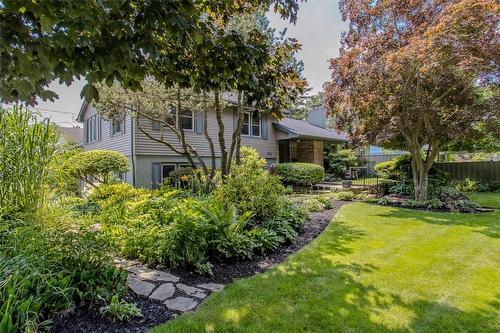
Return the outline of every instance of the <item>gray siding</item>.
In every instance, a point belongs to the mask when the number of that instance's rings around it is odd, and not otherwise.
[[[101,118],[101,133],[99,142],[85,143],[86,124],[85,120],[96,114],[96,109],[89,104],[84,114],[84,139],[83,146],[85,150],[106,149],[117,151],[122,153],[127,156],[131,156],[131,151],[132,141],[131,132],[132,120],[130,116],[125,116],[124,128],[125,128],[124,132],[113,136],[111,136],[111,126],[110,121]]]
[[[148,188],[152,188],[153,174],[153,163],[174,164],[178,167],[181,165],[189,164],[186,159],[182,157],[177,155],[173,156],[159,155],[153,155],[147,156],[143,155],[136,157],[136,187]],[[211,161],[208,157],[203,159],[209,168],[211,165]],[[268,165],[275,163],[276,159],[267,159]],[[216,158],[216,164],[218,168],[220,165],[220,158]],[[127,182],[131,183],[130,182],[127,177]]]
[[[273,119],[269,116],[267,120],[268,126],[268,140],[258,137],[250,137],[242,136],[242,145],[253,147],[260,153],[262,157],[269,159],[275,159],[277,156],[277,145],[275,133],[272,125]],[[155,155],[174,156],[177,154],[164,145],[149,138],[139,130],[137,130],[137,155]],[[186,139],[198,152],[202,157],[210,157],[210,151],[209,146],[204,134],[198,134],[194,131],[185,131]],[[218,140],[218,127],[214,112],[210,112],[208,118],[208,131],[214,142],[216,156],[220,156],[220,152]],[[226,147],[230,147],[233,130],[233,114],[230,110],[223,113],[223,119],[225,126],[225,133]],[[152,130],[152,123],[149,119],[143,118],[139,118],[139,125],[152,136],[159,139],[162,131]],[[178,141],[175,135],[167,129],[164,132],[164,139],[176,147],[179,147]]]

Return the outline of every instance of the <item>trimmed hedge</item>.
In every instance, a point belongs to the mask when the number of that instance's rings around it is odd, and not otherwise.
[[[288,184],[300,186],[310,186],[318,183],[323,180],[325,175],[323,167],[319,165],[311,163],[282,163],[278,164],[276,169],[279,176],[283,183]]]

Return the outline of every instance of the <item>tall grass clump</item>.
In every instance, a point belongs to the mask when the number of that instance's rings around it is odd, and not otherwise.
[[[49,163],[54,153],[57,141],[57,135],[55,130],[48,120],[39,121],[27,108],[16,105],[11,109],[0,108],[0,207],[23,211],[36,209],[43,203],[44,197],[42,189],[49,170]]]

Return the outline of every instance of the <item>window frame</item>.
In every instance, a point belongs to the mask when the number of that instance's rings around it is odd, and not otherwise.
[[[95,114],[85,120],[86,124],[86,144],[89,144],[97,142],[101,140],[101,124],[99,115]]]
[[[260,112],[256,111],[252,111],[254,112],[245,112],[243,116],[243,124],[244,126],[245,124],[245,118],[248,118],[248,132],[246,135],[243,131],[243,126],[242,127],[241,132],[241,136],[248,137],[262,138],[262,120]],[[258,126],[259,130],[259,135],[254,135],[253,126]],[[257,124],[254,124],[253,114],[257,114],[257,121],[256,119]]]
[[[195,114],[193,110],[192,110],[186,109],[188,110],[184,110],[179,114],[180,120],[180,124],[179,124],[182,128],[183,130],[188,131],[194,131],[195,129]],[[191,128],[184,128],[183,125],[183,118],[191,118]],[[189,112],[190,114],[190,116],[183,114],[185,112]]]
[[[110,120],[111,124],[111,136],[121,135],[124,134],[125,130],[125,117],[123,116],[119,116],[121,117],[114,118]],[[115,123],[117,120],[120,126],[120,130],[119,131],[115,131]]]

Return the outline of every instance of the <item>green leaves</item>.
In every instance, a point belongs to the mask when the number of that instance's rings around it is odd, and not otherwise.
[[[80,94],[80,97],[85,99],[86,102],[89,103],[93,100],[95,99],[97,103],[99,100],[99,93],[95,86],[89,83],[87,83],[83,88]]]

